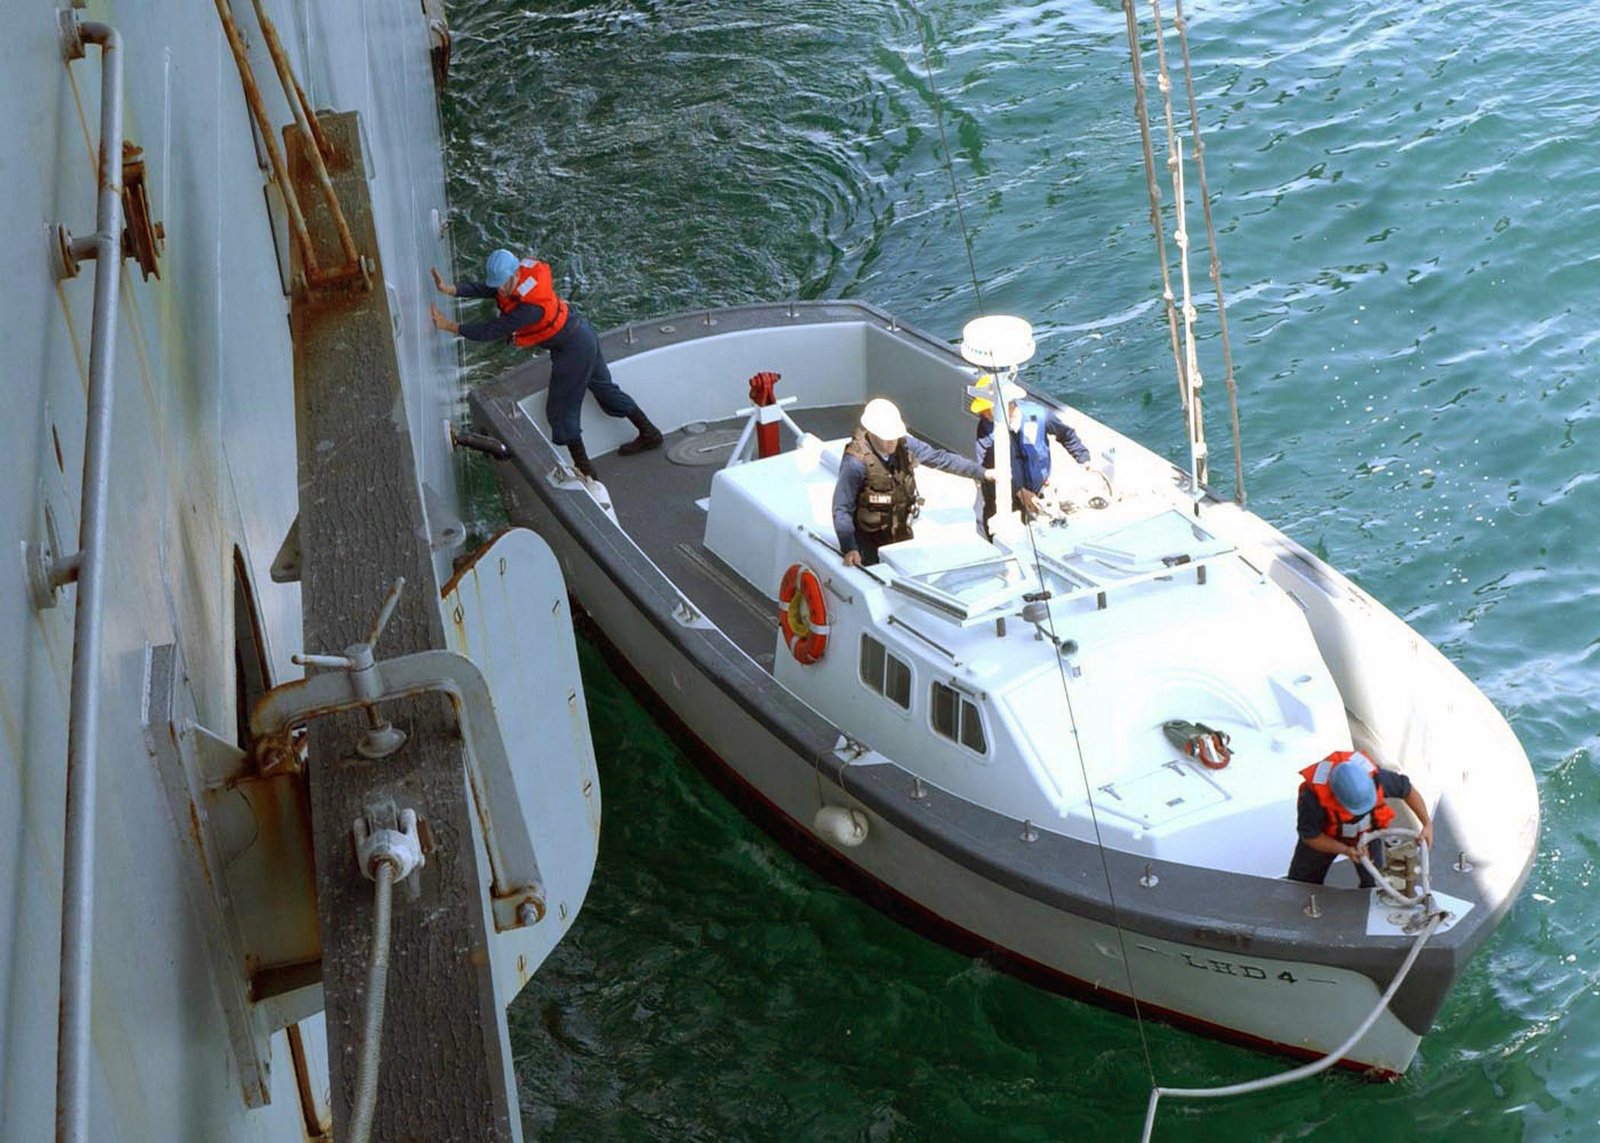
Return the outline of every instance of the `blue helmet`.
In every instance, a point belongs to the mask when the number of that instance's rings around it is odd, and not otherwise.
[[[488,256],[486,267],[486,284],[492,288],[499,289],[515,272],[520,260],[511,252],[504,249],[497,249]]]
[[[1329,780],[1329,785],[1334,795],[1350,814],[1358,817],[1366,814],[1373,809],[1377,801],[1377,786],[1369,765],[1361,756],[1337,764],[1332,769]]]

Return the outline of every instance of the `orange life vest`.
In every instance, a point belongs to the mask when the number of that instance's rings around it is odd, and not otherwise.
[[[551,269],[547,263],[533,259],[522,259],[514,275],[509,301],[505,294],[496,293],[496,301],[501,313],[508,313],[521,304],[531,304],[541,308],[543,315],[539,321],[516,330],[511,336],[512,344],[524,348],[533,347],[552,337],[563,328],[568,316],[568,306],[554,291]]]
[[[1326,836],[1352,843],[1363,832],[1373,829],[1387,829],[1393,821],[1394,811],[1387,806],[1375,764],[1361,751],[1336,751],[1320,762],[1301,771],[1303,777],[1325,812],[1323,832]],[[1350,814],[1333,794],[1330,784],[1332,768],[1349,759],[1365,764],[1377,790],[1377,803],[1368,814],[1357,817]]]

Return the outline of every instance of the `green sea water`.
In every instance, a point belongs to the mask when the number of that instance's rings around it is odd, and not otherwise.
[[[1600,852],[1600,671],[1595,337],[1600,329],[1600,72],[1587,54],[1600,39],[1600,8],[1541,0],[1460,5],[1421,0],[1195,0],[1185,6],[1240,389],[1245,478],[1253,509],[1323,555],[1436,644],[1509,716],[1537,771],[1545,820],[1537,864],[1522,899],[1458,984],[1405,1080],[1386,1086],[1335,1075],[1229,1103],[1163,1105],[1157,1139],[1600,1139],[1600,910],[1592,885]],[[494,245],[537,250],[597,327],[700,306],[786,298],[860,297],[946,337],[979,311],[959,218],[964,213],[984,310],[1028,316],[1041,342],[1026,379],[1175,458],[1183,449],[1119,3],[612,2],[454,4],[455,61],[445,105],[456,243],[466,275]],[[915,936],[819,879],[732,810],[589,649],[584,674],[606,802],[599,869],[579,922],[510,1011],[520,1095],[529,1137],[556,1139],[880,1140],[1137,1138],[1150,1083],[1203,1086],[1267,1075],[1282,1062],[1043,993]],[[1214,316],[1202,310],[1210,410],[1224,409]],[[1232,488],[1225,419],[1214,417],[1214,484]],[[508,363],[497,348],[470,359],[477,379]],[[953,195],[936,108],[942,115],[962,210]]]

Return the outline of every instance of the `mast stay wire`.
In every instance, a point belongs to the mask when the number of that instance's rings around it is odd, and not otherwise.
[[[1124,927],[1098,818],[1098,811],[1085,760],[1060,640],[1055,629],[1055,616],[1047,601],[1044,623],[1056,652],[1056,666],[1085,790],[1097,850],[1106,887],[1129,999],[1132,1005],[1144,1063],[1153,1091],[1157,1085],[1141,1004],[1134,984],[1132,966]],[[1024,523],[1037,582],[1042,586],[1046,581],[1032,523]],[[997,385],[995,416],[1005,415],[1003,386]],[[996,504],[996,519],[1000,513],[1000,506]]]
[[[1194,329],[1197,313],[1192,300],[1183,158],[1172,107],[1172,82],[1167,62],[1160,0],[1150,0],[1154,29],[1154,42],[1158,66],[1158,87],[1162,95],[1167,154],[1166,162],[1173,189],[1174,242],[1178,251],[1179,275],[1182,292],[1182,361],[1179,367],[1190,452],[1190,493],[1194,513],[1198,515],[1204,487],[1208,480],[1208,449],[1205,442],[1202,392],[1204,381],[1199,365]]]
[[[1047,607],[1045,620],[1052,643],[1057,648],[1056,665],[1088,802],[1093,829],[1127,986],[1127,994],[1132,1004],[1146,1070],[1153,1090],[1157,1084],[1141,1006],[1133,980],[1125,930],[1111,875],[1072,703],[1071,693],[1054,626],[1054,617]],[[959,187],[943,122],[942,100],[936,87],[922,12],[913,7],[918,26],[925,72],[934,103],[945,167],[950,181],[979,314],[984,315],[979,279],[976,270],[971,233],[966,224]],[[1016,369],[1013,365],[1007,378],[996,377],[994,383],[994,413],[997,418],[1008,415],[1004,394],[1005,381],[1015,379]],[[1040,583],[1044,582],[1042,561],[1030,525],[1027,530],[1035,575]],[[1153,205],[1152,216],[1160,240],[1159,216]],[[1148,126],[1145,122],[1147,165],[1149,161]],[[996,463],[1009,463],[1009,458],[997,458]],[[1176,326],[1174,322],[1173,335],[1176,348]]]
[[[1174,188],[1174,237],[1178,250],[1184,300],[1180,311],[1172,286],[1161,218],[1161,191],[1156,176],[1138,23],[1132,0],[1123,0],[1135,94],[1135,112],[1141,136],[1152,227],[1156,239],[1170,338],[1191,450],[1191,478],[1196,507],[1209,476],[1200,391],[1203,385],[1194,330],[1197,313],[1192,299],[1183,158],[1172,107],[1172,80],[1167,61],[1161,0],[1150,0],[1167,139],[1167,162]],[[1215,290],[1218,323],[1229,402],[1235,478],[1234,501],[1241,506],[1246,503],[1236,381],[1228,332],[1214,219],[1204,165],[1204,142],[1201,134],[1187,38],[1187,23],[1181,0],[1177,0],[1173,25],[1179,38],[1195,163],[1208,242],[1210,276]],[[1182,345],[1179,336],[1179,313],[1182,318]]]
[[[1209,256],[1209,273],[1216,297],[1219,334],[1230,413],[1235,476],[1234,501],[1243,508],[1247,500],[1244,482],[1237,386],[1229,335],[1216,232],[1204,161],[1205,145],[1200,128],[1187,35],[1187,23],[1182,0],[1175,0],[1174,26],[1179,37],[1189,114],[1193,157],[1199,182],[1199,197],[1206,225]]]
[[[1132,1005],[1146,1071],[1153,1089],[1157,1084],[1142,1009],[1134,984],[1125,931],[1107,858],[1072,701],[1053,616],[1047,607],[1045,620],[1052,643],[1058,648],[1056,659],[1059,680],[1077,750],[1080,773],[1084,781],[1097,850],[1099,854],[1129,998]],[[918,28],[925,73],[933,99],[945,168],[949,178],[979,315],[984,316],[980,284],[976,270],[972,237],[965,220],[964,209],[943,120],[942,101],[934,78],[926,28],[920,8],[912,7]],[[1165,285],[1167,273],[1159,216],[1159,188],[1155,183],[1147,117],[1143,113],[1142,83],[1139,87],[1140,121],[1145,143],[1146,164],[1152,195],[1152,223],[1163,251],[1162,270]],[[1030,526],[1027,530],[1035,575],[1040,583],[1044,582],[1042,561]],[[995,416],[1006,416],[1003,378],[995,377]],[[1166,291],[1175,356],[1178,348],[1176,319],[1172,309],[1170,285]],[[1130,22],[1130,43],[1136,43],[1130,0],[1125,0]],[[1008,380],[1015,378],[1016,368],[1012,366]],[[1009,458],[997,458],[997,463],[1009,463]],[[1136,70],[1138,66],[1137,52],[1133,52]],[[1180,378],[1180,394],[1185,390]]]
[[[953,164],[953,158],[948,142],[942,112],[942,98],[934,78],[926,28],[920,7],[913,5],[912,12],[918,28],[925,74],[933,102],[944,165],[948,176],[958,217],[958,223],[965,251],[977,309],[980,316],[985,313],[979,280],[976,270],[972,238],[965,219],[963,204]]]

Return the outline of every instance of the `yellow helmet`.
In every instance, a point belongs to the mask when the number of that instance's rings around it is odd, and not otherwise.
[[[970,413],[978,414],[992,410],[993,406],[992,400],[980,396],[973,398],[969,406]],[[983,389],[991,389],[993,384],[993,375],[988,373],[982,373],[976,378],[975,387]]]
[[[1023,400],[1027,396],[1022,387],[1012,382],[1006,382],[1003,387],[1003,395],[1008,404]],[[991,411],[994,403],[990,397],[973,397],[968,409],[975,414]],[[993,374],[983,373],[976,378],[975,387],[992,390],[994,383]]]

